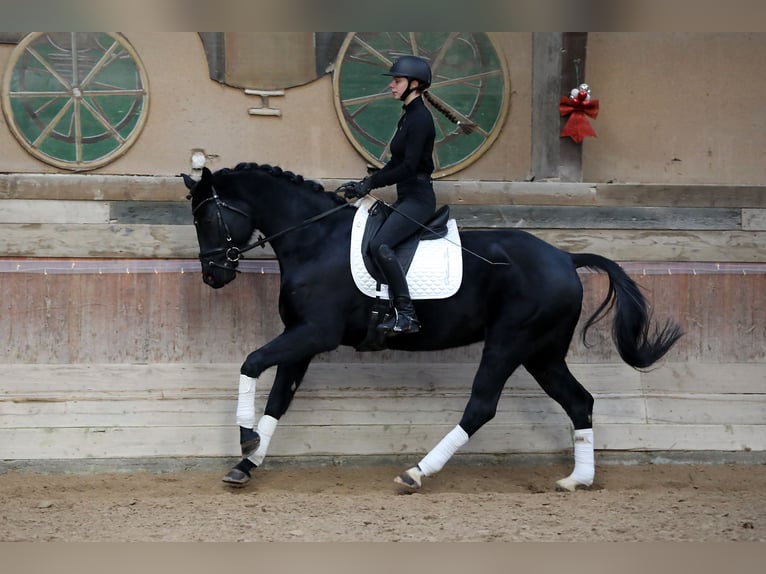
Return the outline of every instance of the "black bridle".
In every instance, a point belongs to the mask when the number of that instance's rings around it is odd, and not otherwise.
[[[192,211],[195,227],[197,223],[196,214],[203,206],[210,202],[215,202],[219,229],[223,229],[227,246],[199,252],[199,258],[203,263],[206,259],[209,266],[215,267],[231,271],[240,272],[233,266],[229,266],[228,263],[236,264],[240,261],[242,254],[258,247],[262,247],[273,240],[297,229],[320,220],[342,209],[351,206],[346,202],[307,219],[298,224],[292,226],[267,237],[259,236],[258,240],[241,248],[234,244],[231,233],[223,215],[223,210],[227,209],[250,220],[250,215],[244,211],[232,205],[221,199],[216,190],[212,187],[212,195],[199,203]],[[224,254],[227,263],[220,264],[210,258]]]

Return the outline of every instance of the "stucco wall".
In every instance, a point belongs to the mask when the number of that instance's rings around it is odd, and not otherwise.
[[[766,88],[760,69],[762,54],[766,52],[766,33],[589,33],[585,76],[601,106],[598,119],[591,121],[598,135],[583,142],[583,180],[593,182],[625,182],[691,184],[761,184],[766,178],[766,167],[760,151],[766,147],[766,116],[759,101]],[[115,174],[171,175],[188,168],[191,150],[202,149],[211,156],[209,165],[214,169],[244,161],[273,163],[314,178],[349,178],[364,175],[365,161],[346,139],[334,110],[331,75],[286,91],[285,96],[270,99],[272,105],[282,110],[282,117],[248,116],[247,109],[260,104],[257,98],[210,80],[203,46],[197,32],[132,32],[124,34],[140,55],[149,76],[151,95],[149,120],[137,143],[122,157],[94,173]],[[511,109],[497,141],[480,159],[448,179],[467,180],[524,180],[531,172],[531,87],[534,76],[530,33],[494,33],[494,37],[507,59],[511,81]],[[1,172],[44,173],[60,171],[29,156],[13,137],[0,116]],[[0,69],[4,70],[14,46],[0,44]]]
[[[247,109],[260,106],[260,98],[246,95],[243,90],[222,85],[210,79],[202,42],[196,32],[130,32],[124,34],[139,54],[148,74],[151,100],[148,122],[138,140],[123,157],[91,173],[110,174],[172,175],[189,169],[191,150],[201,149],[211,156],[209,166],[213,169],[234,165],[242,160],[275,164],[312,178],[353,178],[364,176],[366,162],[355,150],[342,131],[333,103],[332,76],[328,74],[306,85],[287,89],[284,96],[270,98],[270,105],[283,111],[280,117],[250,116]],[[488,153],[468,169],[456,175],[457,179],[511,180],[524,178],[529,171],[531,50],[530,33],[505,33],[495,36],[509,61],[511,80],[511,111],[500,136]],[[52,173],[61,171],[31,157],[15,140],[2,117],[0,121],[0,171],[14,173]],[[4,72],[14,45],[0,45],[0,71]]]
[[[592,123],[599,137],[586,140],[583,150],[583,180],[595,182],[637,182],[734,185],[743,184],[758,185],[766,181],[766,164],[763,160],[763,151],[766,147],[766,114],[761,101],[765,92],[762,57],[766,52],[766,33],[590,33],[588,38],[586,79],[600,103],[600,116]]]

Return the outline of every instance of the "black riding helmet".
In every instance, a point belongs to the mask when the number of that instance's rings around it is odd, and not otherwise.
[[[418,80],[419,84],[418,89],[421,91],[428,89],[431,83],[432,77],[431,69],[428,63],[423,59],[419,57],[410,55],[405,55],[395,61],[388,72],[382,75],[396,77],[404,77],[410,80]],[[401,99],[404,99],[412,91],[409,89],[403,94]]]

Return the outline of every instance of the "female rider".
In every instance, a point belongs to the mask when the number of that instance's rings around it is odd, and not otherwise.
[[[393,96],[402,101],[404,113],[398,121],[397,130],[390,144],[391,160],[378,171],[361,181],[346,183],[338,189],[345,192],[346,197],[362,197],[374,189],[396,184],[397,197],[390,214],[370,243],[370,254],[384,275],[393,298],[393,310],[377,328],[389,336],[417,332],[420,327],[410,295],[405,274],[394,252],[396,246],[418,230],[434,212],[436,201],[431,175],[435,169],[432,157],[435,137],[435,128],[431,114],[424,104],[422,96],[431,84],[431,68],[424,59],[414,56],[401,56],[385,75],[392,77],[389,87]]]

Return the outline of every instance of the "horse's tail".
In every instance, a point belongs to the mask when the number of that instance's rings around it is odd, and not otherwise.
[[[582,331],[582,341],[587,346],[586,335],[589,328],[602,319],[617,304],[612,327],[612,337],[622,359],[633,368],[640,369],[647,368],[662,358],[682,335],[680,327],[670,321],[666,321],[662,328],[655,324],[653,333],[650,334],[651,314],[648,309],[646,300],[639,287],[618,264],[611,260],[595,254],[570,254],[574,263],[577,268],[584,267],[607,273],[609,277],[609,290],[605,299],[587,321]]]

